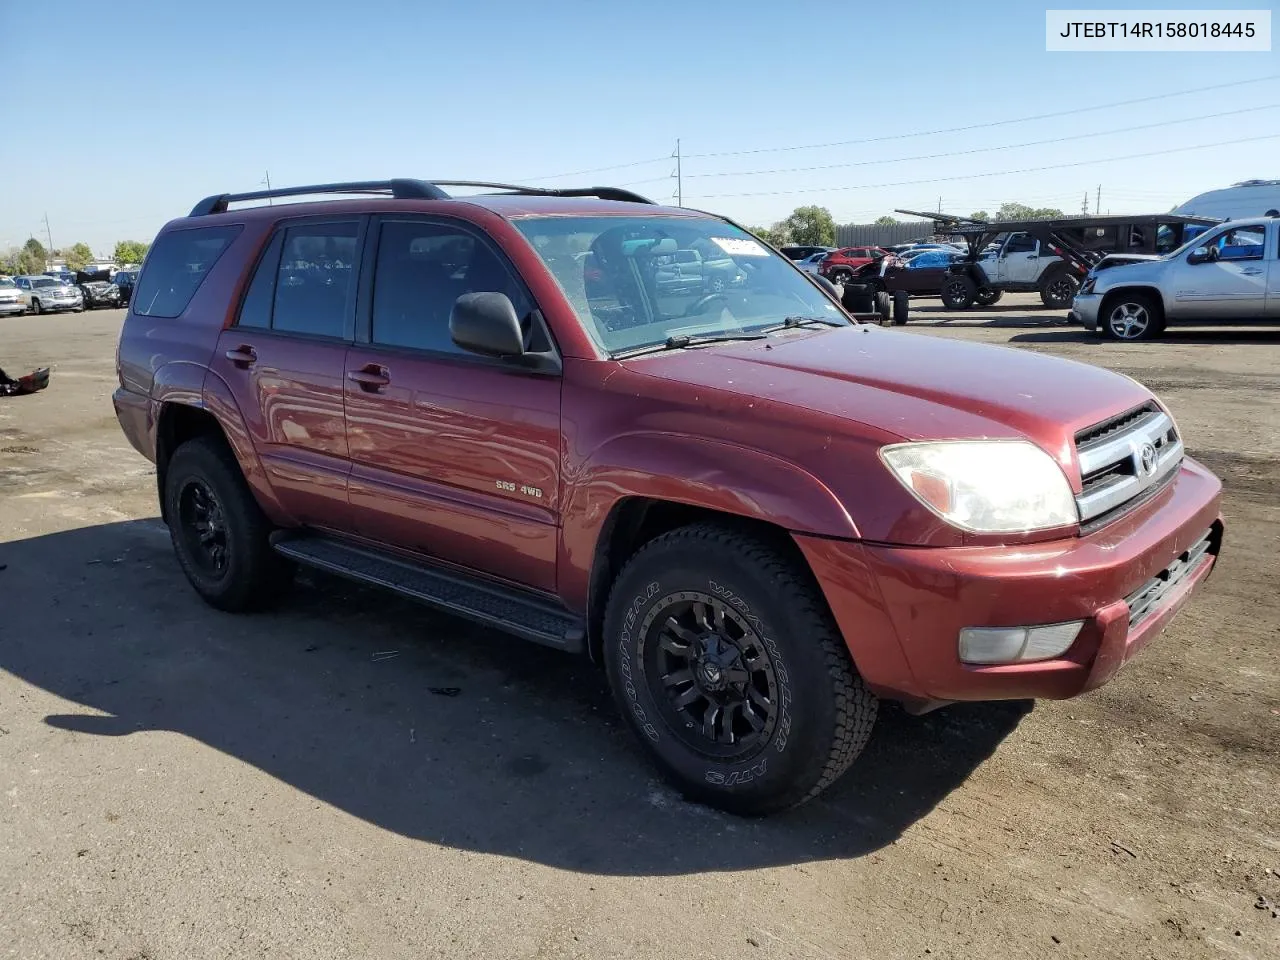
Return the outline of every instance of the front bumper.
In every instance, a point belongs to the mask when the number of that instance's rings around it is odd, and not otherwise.
[[[1072,307],[1068,314],[1068,322],[1081,325],[1088,330],[1097,330],[1102,297],[1096,294],[1077,294],[1073,300]]]
[[[934,549],[882,546],[796,535],[795,539],[809,561],[858,668],[869,686],[882,696],[912,703],[1033,698],[1064,699],[1105,684],[1164,628],[1214,566],[1221,541],[1220,481],[1188,457],[1171,485],[1132,514],[1083,537],[1019,546]],[[1084,627],[1071,647],[1059,657],[1045,661],[972,666],[959,661],[958,639],[961,628],[1027,626],[1084,620]],[[1138,619],[1150,582],[1171,571],[1181,579]],[[1210,530],[1210,547],[1190,569],[1179,569],[1178,559],[1201,541]],[[1128,598],[1135,598],[1135,623],[1131,626]]]
[[[23,301],[14,301],[10,302],[0,302],[0,314],[7,315],[17,314],[26,311],[27,307]]]

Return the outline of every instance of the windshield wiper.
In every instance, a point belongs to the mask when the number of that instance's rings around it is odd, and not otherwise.
[[[747,334],[674,335],[659,343],[611,353],[612,359],[623,359],[644,354],[724,342],[749,341],[766,339],[766,334],[762,332]]]
[[[765,332],[773,332],[778,330],[798,327],[811,324],[818,324],[837,327],[849,326],[847,322],[828,317],[799,315],[785,317],[782,323],[771,327],[765,328]]]

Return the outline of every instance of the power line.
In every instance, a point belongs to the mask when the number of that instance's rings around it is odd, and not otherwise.
[[[685,154],[690,159],[747,155],[874,143],[947,133],[962,132],[1067,116],[1201,93],[1271,80],[1280,79],[1280,73],[1262,77],[1228,82],[1220,84],[1158,94],[1145,97],[1024,117],[909,133],[827,143],[696,154]]]
[[[805,167],[779,168],[772,169],[690,174],[687,179],[694,179],[796,173],[945,158],[1052,144],[1151,129],[1260,111],[1280,108],[1279,103],[1166,121],[1102,131],[1098,131],[1013,144],[983,147],[954,151],[877,160],[854,161]]]
[[[938,183],[1078,167],[1095,164],[1165,155],[1215,147],[1256,142],[1280,138],[1280,133],[1256,137],[1194,145],[1097,159],[982,173],[874,184],[838,187],[812,187],[787,190],[701,195],[703,199],[715,199],[741,197],[787,195],[806,193],[824,193]]]
[[[663,161],[663,162],[671,160],[671,155],[666,156],[601,167],[543,176],[521,178],[522,182],[529,183],[538,181],[610,171],[631,168]]]

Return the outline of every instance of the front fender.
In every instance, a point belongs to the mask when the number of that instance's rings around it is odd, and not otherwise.
[[[612,439],[598,448],[566,475],[558,572],[559,593],[571,609],[587,609],[591,568],[602,527],[615,506],[624,498],[639,497],[672,502],[768,522],[791,531],[851,539],[860,538],[857,528],[845,507],[824,483],[795,465],[765,453],[732,444],[694,437],[653,433],[632,433]]]

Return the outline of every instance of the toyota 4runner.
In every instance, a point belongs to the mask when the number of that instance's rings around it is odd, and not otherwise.
[[[299,564],[373,584],[602,664],[622,715],[659,767],[690,796],[738,813],[759,814],[803,802],[833,783],[864,749],[882,697],[918,712],[959,700],[1072,697],[1106,682],[1161,630],[1213,567],[1222,541],[1219,480],[1184,453],[1180,430],[1159,400],[1133,380],[1093,367],[1025,352],[911,335],[852,322],[830,288],[725,218],[657,206],[618,188],[568,190],[398,180],[211,196],[163,229],[148,253],[120,336],[115,411],[132,444],[155,463],[161,512],[183,571],[204,600],[225,611],[249,610],[278,599]],[[733,259],[742,279],[720,291],[659,285],[661,259],[702,246]],[[321,194],[332,198],[229,210],[231,203]],[[443,185],[493,191],[452,198]]]

